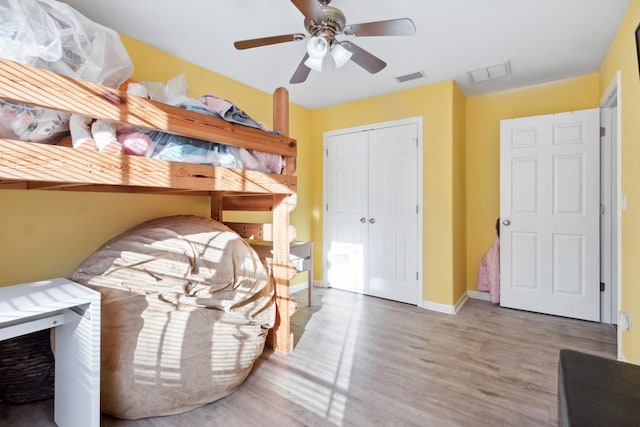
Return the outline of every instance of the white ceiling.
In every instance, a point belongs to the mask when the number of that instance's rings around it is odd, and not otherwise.
[[[330,3],[346,15],[347,24],[411,17],[417,29],[415,36],[360,37],[339,36],[340,40],[351,40],[388,63],[385,69],[373,76],[351,61],[339,70],[320,73],[312,71],[304,84],[290,85],[289,80],[305,53],[306,42],[292,42],[239,51],[232,46],[238,40],[294,33],[306,33],[301,12],[288,0],[62,0],[89,18],[128,36],[268,93],[280,86],[288,88],[291,102],[310,108],[318,108],[442,81],[455,80],[466,95],[475,95],[521,87],[597,72],[629,4],[629,0],[336,0]],[[475,84],[471,84],[466,72],[509,61],[513,75]],[[423,71],[428,77],[400,84],[394,77]]]

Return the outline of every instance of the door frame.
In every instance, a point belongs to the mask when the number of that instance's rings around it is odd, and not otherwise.
[[[417,200],[418,207],[417,222],[417,267],[418,278],[416,288],[415,305],[421,305],[423,298],[423,214],[424,210],[423,199],[423,116],[417,116],[404,119],[375,123],[340,129],[323,132],[323,187],[322,218],[323,233],[322,266],[322,278],[321,285],[324,287],[330,287],[327,280],[328,268],[328,260],[327,251],[330,246],[328,241],[328,233],[325,231],[328,229],[326,213],[328,200],[327,165],[327,150],[328,138],[335,135],[360,132],[404,125],[413,124],[417,125]]]
[[[615,193],[612,198],[614,206],[609,206],[612,218],[609,230],[603,230],[604,239],[616,235],[615,244],[611,246],[611,254],[610,259],[601,260],[604,264],[609,261],[615,281],[615,289],[611,286],[605,287],[603,299],[612,302],[609,311],[609,318],[601,321],[608,323],[617,323],[618,312],[621,306],[622,295],[621,290],[622,286],[621,243],[622,226],[621,215],[622,208],[621,177],[621,108],[620,100],[621,74],[618,70],[600,100],[599,107],[603,109],[609,109],[616,107],[617,112],[610,122],[610,128],[604,131],[609,132],[615,128],[615,139],[611,143],[615,158],[609,156],[610,161],[608,165],[603,165],[603,170],[610,170],[612,180],[615,180]],[[621,350],[621,331],[618,327],[617,336],[618,360],[624,360]]]

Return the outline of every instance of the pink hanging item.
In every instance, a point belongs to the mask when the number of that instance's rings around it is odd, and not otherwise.
[[[500,239],[497,235],[494,242],[482,259],[480,263],[477,285],[478,290],[482,291],[489,292],[491,302],[497,305],[500,301]]]

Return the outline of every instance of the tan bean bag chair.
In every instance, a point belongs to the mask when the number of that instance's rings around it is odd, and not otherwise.
[[[254,362],[263,350],[267,333],[275,321],[275,305],[273,285],[255,251],[233,231],[211,219],[192,216],[177,216],[153,220],[142,224],[111,240],[86,259],[68,278],[102,293],[101,411],[119,418],[131,419],[180,413],[224,397],[237,388],[249,374]]]

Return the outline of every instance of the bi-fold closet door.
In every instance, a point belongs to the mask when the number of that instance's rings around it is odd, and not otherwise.
[[[325,135],[325,221],[324,240],[325,278],[331,287],[414,304],[419,303],[418,250],[418,212],[418,124],[411,123],[370,129]]]

